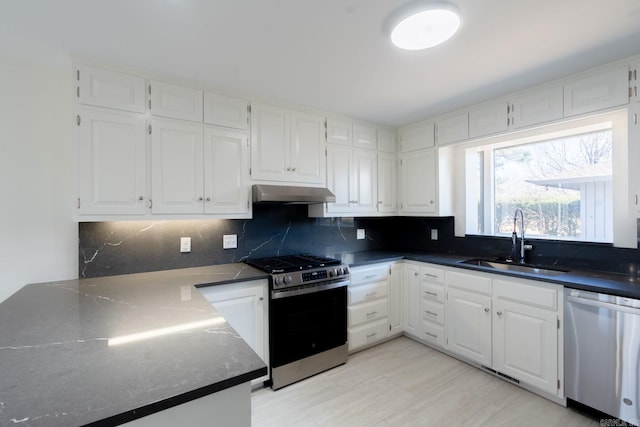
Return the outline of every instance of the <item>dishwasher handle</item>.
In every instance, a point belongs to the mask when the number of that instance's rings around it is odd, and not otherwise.
[[[581,304],[599,308],[622,312],[633,314],[640,315],[640,308],[636,308],[618,304],[606,302],[599,301],[568,295],[566,296],[567,300],[572,303]]]

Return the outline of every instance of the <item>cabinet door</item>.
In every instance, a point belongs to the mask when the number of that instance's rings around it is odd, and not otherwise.
[[[419,338],[421,337],[421,310],[420,286],[421,288],[419,267],[412,264],[405,264],[404,269],[403,292],[403,322],[404,332]]]
[[[76,79],[77,83],[76,94],[80,103],[97,106],[140,113],[145,113],[145,83],[143,78],[122,73],[109,71],[87,66],[81,66],[76,69]]]
[[[227,213],[232,214],[249,212],[249,187],[246,181],[247,155],[246,157],[247,137],[246,132],[207,127],[204,131],[204,192],[205,198],[204,213]]]
[[[515,129],[521,128],[537,124],[549,122],[563,118],[563,90],[561,86],[554,86],[552,87],[537,90],[528,94],[519,96],[511,102],[511,127]]]
[[[151,81],[149,85],[150,109],[152,115],[198,122],[203,122],[203,91],[158,81]]]
[[[446,323],[445,328],[447,349],[479,364],[490,367],[492,362],[491,297],[453,288],[448,288],[446,296]]]
[[[264,104],[253,103],[251,118],[251,176],[253,180],[285,181],[289,179],[287,168],[291,167],[286,164],[290,142],[290,115],[289,110]]]
[[[435,142],[434,135],[434,123],[425,123],[427,124],[414,125],[409,127],[402,128],[399,130],[399,134],[401,153],[433,147]]]
[[[291,146],[288,166],[291,170],[291,181],[303,183],[325,183],[326,162],[324,136],[324,122],[322,117],[314,115],[297,112],[291,112]]]
[[[163,120],[152,120],[152,126],[151,145],[152,213],[174,214],[191,213],[203,213],[204,200],[203,181],[203,130],[201,126],[186,124]]]
[[[396,212],[397,177],[396,164],[396,157],[394,153],[378,152],[378,212],[387,213],[392,213]]]
[[[266,364],[269,365],[268,342],[268,306],[266,298],[267,286],[266,282],[249,282],[233,284],[205,287],[199,289],[205,297]],[[260,378],[251,382],[255,384],[261,383],[264,378]]]
[[[353,127],[351,122],[327,118],[326,123],[327,136],[326,140],[328,143],[341,145],[352,146],[353,140]]]
[[[204,123],[226,127],[245,130],[248,128],[248,104],[246,100],[222,95],[215,94],[210,92],[204,92],[204,105],[203,109],[204,119]]]
[[[377,133],[378,147],[379,151],[395,153],[396,151],[396,137],[394,132],[384,129],[378,129]]]
[[[567,117],[626,104],[629,102],[629,96],[628,89],[629,85],[628,76],[629,67],[625,65],[616,69],[589,76],[564,84],[564,116]]]
[[[473,109],[469,113],[469,137],[472,138],[504,132],[508,129],[508,111],[509,107],[506,102],[499,102],[491,105],[488,105]]]
[[[442,145],[469,139],[469,124],[468,113],[464,113],[442,118],[436,121],[435,126],[435,140],[437,145]]]
[[[377,149],[377,131],[375,127],[360,125],[353,125],[353,146],[357,148],[373,149]]]
[[[555,395],[558,390],[558,320],[556,312],[505,300],[499,299],[494,301],[493,342],[493,368],[516,379]]]
[[[366,150],[353,150],[353,165],[352,169],[353,177],[353,194],[356,202],[351,208],[352,212],[368,213],[377,212],[377,155],[376,151]]]
[[[393,335],[402,333],[403,329],[403,302],[402,281],[403,266],[400,264],[393,264],[390,269],[389,292],[389,312],[390,334]]]
[[[401,212],[433,214],[437,212],[436,199],[437,174],[436,167],[436,150],[424,150],[419,152],[403,154],[401,158]]]
[[[333,192],[336,197],[336,202],[327,204],[327,212],[331,213],[350,212],[352,199],[353,199],[352,192],[353,185],[352,181],[353,177],[352,168],[352,148],[333,145],[327,145],[327,186]]]
[[[81,109],[79,113],[78,145],[79,149],[79,193],[81,214],[144,214],[147,194],[146,185],[145,117],[139,114],[110,111],[97,111],[89,109]]]

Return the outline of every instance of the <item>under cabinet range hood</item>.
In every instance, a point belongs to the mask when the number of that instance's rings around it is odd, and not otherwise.
[[[270,185],[254,184],[252,188],[253,200],[254,203],[272,203],[295,204],[309,204],[328,203],[336,201],[335,195],[327,188],[313,187]]]

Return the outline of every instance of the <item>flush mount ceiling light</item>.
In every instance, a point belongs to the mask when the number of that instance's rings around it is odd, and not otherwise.
[[[407,50],[420,50],[432,47],[440,44],[451,38],[459,29],[462,22],[458,9],[454,6],[448,3],[428,1],[414,1],[401,8],[392,14],[388,21],[391,40],[395,46]]]

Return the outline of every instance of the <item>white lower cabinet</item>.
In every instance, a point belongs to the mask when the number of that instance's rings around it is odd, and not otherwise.
[[[516,380],[522,385],[547,397],[560,400],[564,398],[563,375],[564,358],[561,320],[563,316],[562,286],[548,283],[462,269],[409,261],[404,263],[403,288],[403,322],[404,334],[435,348],[440,348],[449,354],[492,370]]]
[[[203,295],[247,343],[265,363],[269,366],[268,327],[268,285],[267,280],[255,280],[257,281],[242,282],[198,288]],[[252,384],[259,384],[268,379],[268,375],[252,381]]]
[[[349,351],[355,351],[388,338],[392,329],[392,318],[390,311],[395,294],[390,294],[390,288],[392,272],[392,266],[388,263],[352,268],[348,293],[348,333]],[[393,318],[397,317],[397,313],[394,313]]]

